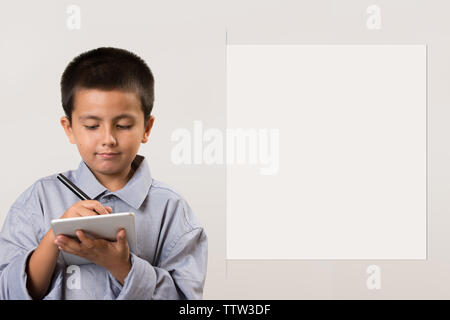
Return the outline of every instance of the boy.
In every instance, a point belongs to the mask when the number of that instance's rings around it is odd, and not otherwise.
[[[78,169],[62,173],[88,195],[92,200],[81,201],[53,175],[38,180],[15,201],[9,211],[0,235],[0,299],[202,299],[207,263],[207,237],[185,200],[170,187],[152,178],[145,158],[137,153],[141,143],[146,143],[155,119],[151,114],[154,98],[154,81],[152,73],[144,61],[133,53],[118,48],[98,48],[79,55],[67,67],[62,76],[61,83],[62,103],[65,113],[60,122],[71,143],[76,144],[82,159]],[[64,218],[130,211],[135,213],[137,240],[137,252],[130,252],[123,228],[118,232],[116,241],[87,238],[82,230],[76,231],[79,241],[60,235],[56,238],[50,228],[50,220],[57,218]],[[77,266],[66,266],[60,250],[87,258],[93,263]]]

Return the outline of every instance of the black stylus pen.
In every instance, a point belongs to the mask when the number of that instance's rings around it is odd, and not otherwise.
[[[60,172],[57,176],[58,179],[68,188],[76,195],[82,200],[91,200],[91,198],[87,195],[74,184],[66,177],[62,174]]]

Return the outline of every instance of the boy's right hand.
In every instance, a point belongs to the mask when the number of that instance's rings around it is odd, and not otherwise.
[[[103,206],[99,201],[93,200],[80,200],[70,207],[59,219],[87,216],[97,215],[108,214],[112,212],[112,208],[107,206]]]

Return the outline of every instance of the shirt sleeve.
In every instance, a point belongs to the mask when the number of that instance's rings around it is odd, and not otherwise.
[[[207,237],[205,231],[199,224],[190,207],[184,199],[177,199],[171,207],[173,215],[169,220],[173,222],[169,226],[171,237],[161,236],[167,239],[163,246],[160,258],[153,264],[131,252],[131,269],[124,281],[123,287],[116,279],[111,280],[119,293],[115,299],[163,300],[187,300],[202,299],[207,267],[208,250]]]
[[[26,286],[27,278],[26,268],[28,260],[31,255],[37,247],[43,235],[43,224],[42,219],[37,212],[38,208],[33,208],[33,202],[32,195],[26,192],[18,198],[9,211],[0,233],[0,299],[27,300],[33,299],[29,294]],[[47,296],[58,298],[59,291],[51,289]]]
[[[203,229],[199,227],[185,233],[179,237],[166,257],[159,266],[153,266],[147,261],[139,257],[132,253],[131,258],[132,267],[125,280],[117,299],[131,299],[148,300],[153,299],[157,300],[161,299],[176,300],[187,299],[191,300],[198,299],[202,299],[207,265],[207,237]]]

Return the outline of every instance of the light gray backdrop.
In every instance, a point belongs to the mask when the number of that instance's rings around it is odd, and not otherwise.
[[[285,0],[253,1],[79,1],[3,1],[0,6],[0,99],[2,113],[0,119],[1,158],[0,175],[0,225],[10,206],[20,193],[41,177],[77,167],[80,159],[76,146],[69,143],[58,121],[63,114],[60,100],[59,83],[61,74],[68,62],[80,52],[101,46],[118,46],[133,51],[145,59],[153,71],[156,81],[155,124],[148,144],[141,146],[140,153],[148,156],[153,177],[171,185],[186,198],[204,226],[209,237],[208,271],[204,299],[333,299],[450,298],[450,202],[447,194],[450,187],[449,152],[446,139],[449,135],[450,71],[450,5],[445,1],[370,1],[364,0],[342,1],[289,1]],[[205,127],[226,129],[226,37],[229,44],[428,44],[428,260],[424,261],[244,261],[227,261],[225,256],[226,194],[226,168],[222,165],[174,165],[171,161],[171,133],[178,128],[192,129],[194,120],[201,120]],[[381,8],[381,30],[367,30],[367,7],[373,3]],[[381,268],[381,290],[369,290],[366,285],[368,266],[373,264]],[[73,3],[81,8],[81,30],[69,30],[66,24],[69,15],[65,10]]]

